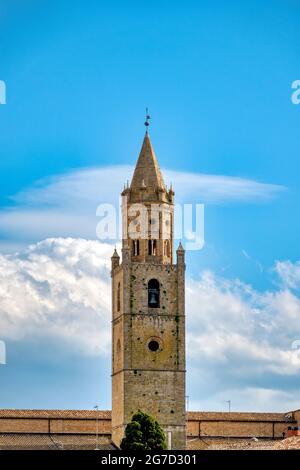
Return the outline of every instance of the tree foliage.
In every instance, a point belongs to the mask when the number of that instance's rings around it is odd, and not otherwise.
[[[162,450],[167,449],[166,437],[164,431],[156,420],[149,415],[139,410],[139,411],[132,416],[131,422],[127,424],[125,431],[125,436],[121,443],[121,450],[141,451]]]

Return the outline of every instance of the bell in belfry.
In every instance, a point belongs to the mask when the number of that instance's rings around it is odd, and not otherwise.
[[[156,305],[157,302],[155,293],[152,291],[150,294],[150,299],[149,304],[152,305]]]

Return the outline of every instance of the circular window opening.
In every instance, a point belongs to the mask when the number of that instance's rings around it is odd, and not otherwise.
[[[148,345],[149,350],[153,352],[154,352],[158,351],[159,347],[159,343],[155,340],[151,340]]]

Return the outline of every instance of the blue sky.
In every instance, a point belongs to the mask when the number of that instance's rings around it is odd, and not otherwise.
[[[275,310],[268,300],[288,290],[293,296],[293,310],[298,315],[299,204],[300,200],[299,173],[299,137],[300,107],[291,103],[292,82],[300,77],[299,63],[300,43],[299,25],[300,9],[298,1],[213,1],[160,2],[74,1],[1,0],[0,9],[0,79],[5,81],[7,89],[7,104],[0,107],[1,134],[0,185],[0,251],[22,270],[27,247],[50,237],[94,238],[96,202],[106,202],[101,174],[113,179],[109,198],[115,199],[136,160],[143,136],[144,109],[148,105],[152,117],[150,134],[159,162],[168,177],[175,176],[175,190],[184,202],[205,202],[205,248],[199,252],[187,254],[187,276],[191,284],[199,282],[204,292],[219,296],[224,287],[243,303],[241,316],[248,310],[262,309],[271,323]],[[3,322],[0,336],[7,340],[8,364],[0,367],[1,382],[5,384],[0,393],[0,407],[92,407],[96,401],[110,408],[109,364],[97,350],[89,355],[77,355],[63,337],[58,340],[54,333],[45,344],[59,351],[59,367],[51,354],[35,355],[46,333],[32,327],[31,302],[24,302],[23,316],[28,319],[24,332],[18,331],[18,321],[9,318],[8,303],[3,302],[2,311],[10,321]],[[256,370],[247,380],[242,374],[234,378],[230,372],[217,383],[222,363],[212,363],[212,375],[190,354],[188,386],[192,406],[200,408],[221,409],[229,395],[236,397],[236,407],[266,409],[271,396],[265,391],[275,394],[274,407],[284,400],[280,394],[300,389],[296,372],[273,371],[262,380]],[[231,191],[235,178],[252,182],[246,199],[239,193],[229,199],[222,193],[212,201],[203,190],[203,179],[189,193],[186,189],[192,176],[203,175],[214,175],[211,184],[213,193],[226,176],[227,191]],[[287,352],[300,334],[295,328],[273,345]],[[83,373],[88,384],[70,399],[71,391]],[[270,340],[256,331],[250,341],[258,345]],[[49,255],[49,246],[45,244],[35,250],[35,256]],[[246,286],[236,294],[237,280],[253,289],[250,303]],[[202,273],[208,271],[212,272],[215,289]],[[12,278],[5,271],[7,263],[3,261],[3,283]],[[255,395],[237,393],[256,388],[261,391]],[[218,307],[224,309],[230,300],[225,295]],[[201,379],[200,374],[210,379],[210,390]],[[257,195],[257,183],[265,184],[262,194]],[[79,199],[92,181],[90,193]],[[57,386],[60,390],[59,398],[52,399]],[[98,400],[98,393],[104,383],[106,389]],[[20,311],[21,298],[12,308]],[[67,185],[68,177],[80,183]],[[24,394],[16,393],[17,386],[26,390]],[[209,309],[201,313],[204,317],[210,314]],[[296,403],[294,396],[285,399]]]

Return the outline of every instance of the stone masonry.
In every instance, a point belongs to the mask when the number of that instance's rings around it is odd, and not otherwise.
[[[174,449],[184,449],[186,441],[185,422],[185,313],[184,305],[185,273],[184,251],[181,244],[176,253],[176,264],[173,264],[173,219],[174,193],[172,189],[166,189],[148,134],[146,133],[130,187],[125,188],[122,194],[123,228],[122,263],[116,250],[112,257],[112,425],[112,442],[119,445],[124,434],[125,426],[139,409],[155,417],[168,434],[169,444]]]

